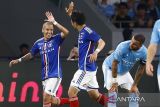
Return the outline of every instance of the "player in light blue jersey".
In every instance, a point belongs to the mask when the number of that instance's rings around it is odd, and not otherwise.
[[[77,95],[80,90],[86,90],[91,98],[99,103],[104,106],[106,101],[109,99],[105,97],[105,95],[100,94],[98,90],[99,86],[96,77],[97,67],[96,62],[98,54],[104,47],[105,45],[105,43],[97,33],[85,24],[85,17],[83,13],[78,11],[73,11],[73,7],[74,5],[72,1],[67,11],[71,18],[71,23],[74,29],[78,30],[79,31],[78,42],[78,48],[79,58],[78,63],[79,67],[75,74],[71,82],[68,93],[70,100],[70,107],[79,107],[79,101]],[[95,47],[97,43],[98,45],[99,46]]]
[[[43,107],[49,107],[52,105],[50,104],[62,105],[65,103],[69,104],[69,102],[68,98],[56,98],[56,93],[59,86],[61,82],[62,78],[62,72],[59,55],[60,49],[60,47],[63,41],[68,34],[69,32],[67,29],[57,22],[55,20],[51,12],[46,12],[46,15],[48,19],[45,21],[48,21],[44,23],[42,28],[42,32],[44,36],[36,41],[32,47],[29,53],[18,59],[14,60],[13,59],[10,63],[10,66],[30,59],[34,57],[36,54],[40,53],[41,58],[42,72],[42,78],[43,92],[44,90],[43,97]],[[55,35],[53,35],[54,26],[56,26],[60,31],[62,32]]]
[[[152,33],[149,48],[148,46],[148,50],[147,53],[148,51],[147,58],[146,67],[146,71],[147,75],[152,76],[153,76],[153,70],[154,72],[153,65],[150,63],[153,61],[154,57],[156,54],[156,52],[160,43],[160,20],[157,20],[155,23]],[[157,74],[159,89],[160,92],[160,63],[158,65]]]
[[[117,95],[116,94],[118,87],[119,86],[129,91],[131,96],[135,96],[138,91],[137,85],[140,79],[144,72],[145,68],[145,64],[147,52],[147,50],[145,46],[143,44],[145,40],[145,38],[143,35],[139,34],[134,36],[133,36],[131,40],[123,42],[120,43],[112,54],[107,57],[104,61],[102,66],[104,75],[104,85],[109,91],[109,96],[115,95],[114,96],[116,100]],[[137,61],[141,62],[138,68],[138,71],[136,72],[135,79],[133,80],[129,72]],[[129,107],[138,107],[138,102],[129,102]],[[116,107],[116,103],[108,103],[108,107]]]

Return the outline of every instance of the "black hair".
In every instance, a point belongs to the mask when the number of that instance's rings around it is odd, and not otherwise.
[[[138,3],[137,10],[146,10],[146,5],[144,3],[140,3],[139,5]]]
[[[72,12],[71,18],[72,22],[76,22],[78,25],[82,25],[85,24],[86,19],[84,14],[82,12],[78,11],[73,11],[75,12]]]
[[[142,45],[145,41],[145,39],[144,35],[140,34],[138,34],[134,36],[134,38],[135,40],[140,42]]]
[[[23,48],[29,49],[29,46],[26,44],[24,43],[19,46],[19,48],[21,52]]]
[[[74,44],[74,47],[78,47],[78,44]]]
[[[126,2],[121,2],[118,4],[118,8],[119,8],[123,7],[128,8],[128,6]]]

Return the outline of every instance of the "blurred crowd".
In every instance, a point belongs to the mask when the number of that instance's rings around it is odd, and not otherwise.
[[[99,11],[106,16],[106,18],[112,22],[117,28],[149,28],[153,27],[155,21],[160,18],[160,0],[93,0],[93,1],[98,8]]]

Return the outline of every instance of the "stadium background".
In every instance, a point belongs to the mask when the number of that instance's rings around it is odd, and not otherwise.
[[[70,50],[76,42],[76,39],[78,34],[71,26],[69,17],[66,16],[64,8],[71,0],[58,0],[60,1],[52,0],[1,0],[0,5],[0,11],[1,15],[0,20],[0,65],[0,107],[13,107],[11,106],[19,107],[21,106],[26,107],[37,107],[42,106],[42,98],[41,94],[42,92],[40,76],[40,59],[35,59],[29,62],[25,62],[15,66],[13,68],[9,68],[8,66],[10,59],[19,55],[20,53],[18,48],[20,44],[25,43],[29,44],[30,48],[37,39],[42,37],[41,28],[45,18],[45,14],[44,14],[46,10],[52,11],[54,15],[56,20],[69,29],[70,33],[68,37],[63,43],[61,53],[63,69],[63,79],[62,83],[64,89],[63,96],[67,96],[67,92],[69,85],[71,79],[74,73],[77,69],[77,62],[73,62],[65,61],[68,55]],[[97,76],[100,87],[100,92],[107,92],[103,88],[103,76],[101,68],[101,65],[104,59],[105,55],[110,49],[114,49],[117,45],[117,44],[123,40],[122,33],[122,29],[118,29],[114,27],[111,23],[106,21],[106,18],[97,11],[95,6],[91,2],[93,0],[76,0],[75,2],[78,9],[84,12],[87,18],[87,24],[99,33],[106,42],[106,46],[101,53],[97,62],[98,62],[99,67]],[[139,86],[140,92],[156,93],[158,90],[156,75],[152,78],[148,77],[144,75],[141,82]],[[89,106],[96,107],[101,107],[98,104],[90,100],[85,92],[82,92],[79,94],[80,98],[80,106],[85,107]],[[146,40],[145,45],[148,46],[150,35],[152,29],[147,29],[143,28],[139,29],[134,29],[134,33],[142,33],[146,36]],[[22,88],[29,82],[33,83],[27,92],[25,102],[21,102],[21,96],[25,94],[22,92]],[[36,98],[40,98],[36,100],[37,101],[32,100],[33,90],[32,85],[36,87],[38,86],[38,93]],[[15,99],[9,99],[9,94],[11,93],[16,94],[10,96],[15,96]],[[13,78],[11,74],[16,73],[18,74],[17,78]],[[154,62],[155,68],[157,65],[157,59]],[[12,92],[9,92],[11,88]],[[4,97],[4,99],[1,98]]]

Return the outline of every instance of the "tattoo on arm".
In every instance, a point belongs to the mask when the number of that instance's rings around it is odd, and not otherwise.
[[[31,53],[29,53],[27,54],[22,57],[21,56],[22,61],[26,61],[32,59],[33,57]]]
[[[134,85],[138,85],[139,82],[141,78],[144,73],[145,69],[145,65],[144,64],[142,65],[143,64],[139,65],[138,69],[135,75],[134,84]]]
[[[114,60],[112,64],[112,77],[115,78],[117,77],[117,74],[118,62],[117,60]]]

